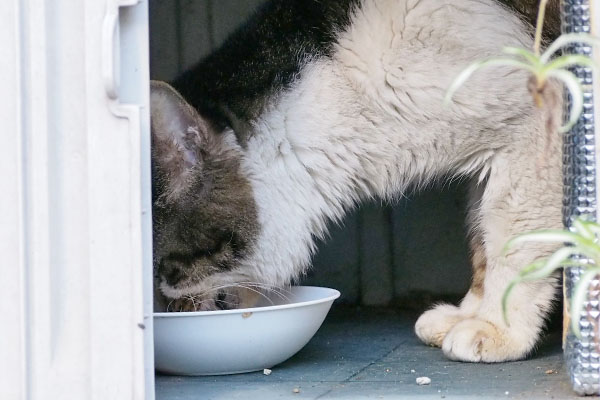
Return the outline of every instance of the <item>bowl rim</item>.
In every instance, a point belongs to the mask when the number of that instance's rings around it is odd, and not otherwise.
[[[308,306],[333,301],[340,297],[341,293],[337,290],[332,288],[315,286],[306,286],[300,285],[298,286],[293,286],[290,288],[314,288],[327,290],[331,292],[329,296],[313,300],[292,303],[272,306],[246,308],[227,310],[204,311],[184,312],[153,312],[153,318],[177,318],[199,316],[211,316],[235,314],[239,314],[271,311],[283,309],[296,308]]]

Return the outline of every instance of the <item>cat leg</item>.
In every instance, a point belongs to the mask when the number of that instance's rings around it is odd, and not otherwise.
[[[483,292],[483,281],[485,274],[485,257],[482,244],[479,240],[479,235],[474,235],[471,240],[472,257],[473,267],[473,279],[469,290],[461,302],[459,306],[442,303],[425,312],[420,316],[415,325],[415,332],[419,339],[427,345],[441,347],[446,334],[458,323],[463,320],[474,316],[479,308]]]
[[[555,278],[517,285],[509,298],[507,313],[509,324],[504,321],[502,309],[502,299],[505,289],[521,268],[538,258],[548,256],[554,247],[547,244],[531,244],[523,245],[504,254],[503,249],[509,239],[520,233],[543,228],[559,228],[561,219],[560,210],[562,193],[558,145],[553,146],[546,160],[533,156],[541,147],[520,144],[521,148],[529,149],[529,154],[513,148],[495,156],[481,204],[479,226],[487,264],[484,277],[480,304],[474,316],[462,320],[450,329],[443,340],[442,348],[446,356],[455,360],[475,362],[496,362],[520,359],[526,356],[536,343],[555,294]]]
[[[435,306],[421,315],[415,325],[415,332],[421,341],[428,345],[440,347],[448,331],[460,321],[474,316],[478,309],[482,299],[486,264],[485,251],[483,244],[483,238],[478,228],[479,210],[484,185],[478,184],[473,184],[469,193],[468,216],[467,220],[471,231],[470,245],[473,276],[470,288],[466,295],[458,306],[442,303]]]

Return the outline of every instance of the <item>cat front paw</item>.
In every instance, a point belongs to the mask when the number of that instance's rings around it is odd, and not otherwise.
[[[515,340],[508,331],[500,328],[490,322],[479,319],[471,318],[457,323],[447,334],[442,343],[442,350],[447,357],[453,360],[469,362],[484,362],[488,363],[499,362],[521,359],[525,357],[533,344],[529,345],[529,341]]]
[[[459,322],[466,317],[462,316],[459,308],[455,306],[447,304],[440,304],[425,312],[420,316],[415,325],[415,332],[419,339],[424,343],[431,346],[441,347],[444,339],[449,331]]]

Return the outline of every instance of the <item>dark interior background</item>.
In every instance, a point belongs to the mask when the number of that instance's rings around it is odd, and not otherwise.
[[[464,182],[442,183],[436,187],[410,195],[394,204],[368,203],[350,213],[344,220],[342,226],[331,226],[330,238],[320,245],[311,270],[302,283],[336,288],[342,292],[341,302],[371,306],[400,305],[420,308],[439,298],[457,299],[467,291],[471,279],[465,228],[466,186]],[[242,23],[265,0],[150,0],[150,14],[151,78],[169,81],[222,43],[229,33]]]

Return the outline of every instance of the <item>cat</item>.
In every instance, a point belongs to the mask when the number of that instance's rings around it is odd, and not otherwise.
[[[415,324],[416,335],[426,344],[439,346],[450,359],[474,362],[498,362],[523,358],[534,348],[555,294],[556,278],[518,285],[508,304],[509,325],[503,320],[501,302],[503,291],[520,268],[553,250],[547,245],[526,245],[504,254],[503,249],[508,239],[523,231],[561,227],[561,197],[560,138],[546,122],[562,110],[560,87],[550,82],[547,91],[555,100],[553,107],[536,108],[527,89],[528,74],[506,67],[489,68],[474,75],[456,94],[453,103],[445,107],[442,100],[453,78],[472,61],[498,54],[504,44],[532,48],[531,26],[516,9],[533,9],[533,1],[458,0],[272,0],[219,49],[171,83],[151,83],[154,245],[157,286],[173,310],[235,308],[251,303],[255,289],[284,287],[305,272],[315,248],[315,239],[325,236],[327,220],[338,221],[361,200],[377,197],[393,201],[410,187],[445,177],[470,177],[472,182],[468,220],[473,267],[473,283],[459,306],[441,303],[423,314]]]

